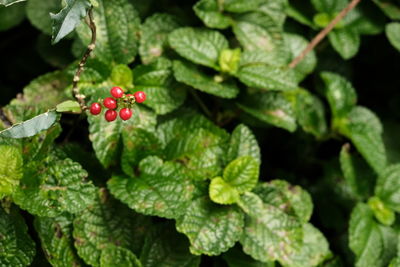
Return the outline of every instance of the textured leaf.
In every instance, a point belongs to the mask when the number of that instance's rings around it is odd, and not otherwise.
[[[173,66],[175,78],[180,82],[186,84],[206,93],[210,94],[224,98],[235,98],[239,92],[239,89],[236,84],[233,80],[219,81],[220,76],[216,75],[213,77],[208,75],[204,73],[195,65],[191,63],[187,62],[178,61],[174,61]]]
[[[97,0],[98,3],[98,7],[94,8],[94,20],[96,21],[97,31],[96,47],[93,53],[97,58],[105,62],[115,61],[117,63],[124,64],[128,64],[132,62],[137,54],[138,46],[138,35],[140,23],[140,19],[136,10],[128,0]],[[84,44],[89,44],[91,37],[91,30],[84,24],[82,24],[77,27],[77,32],[79,37]]]
[[[2,7],[0,3],[0,32],[8,30],[18,25],[24,20],[25,16],[25,4],[20,4],[12,6],[6,7]]]
[[[400,51],[400,23],[394,22],[390,23],[389,22],[386,26],[386,35],[393,47]]]
[[[188,208],[183,216],[177,220],[176,226],[178,231],[185,234],[189,239],[191,244],[190,249],[191,253],[197,255],[203,254],[210,255],[218,255],[223,252],[226,251],[238,241],[242,233],[243,223],[243,214],[233,206],[221,206],[214,204],[205,197],[194,200]]]
[[[35,255],[35,243],[31,238],[28,233],[28,228],[24,221],[22,217],[14,207],[13,207],[8,215],[0,206],[0,266],[6,266],[21,267],[30,265]]]
[[[9,6],[14,4],[17,3],[27,1],[25,0],[0,0],[0,5]]]
[[[245,220],[245,226],[240,241],[243,247],[245,253],[250,255],[255,259],[264,262],[277,260],[284,264],[288,257],[300,249],[302,241],[302,224],[294,217],[290,216],[275,206],[262,202],[258,196],[252,193],[248,192],[241,197],[239,204],[247,214]],[[254,203],[258,204],[254,208]]]
[[[77,213],[93,203],[95,195],[95,188],[91,182],[84,181],[87,176],[87,172],[77,163],[69,159],[61,159],[51,156],[42,162],[32,162],[28,165],[24,165],[24,175],[21,181],[21,185],[13,195],[14,202],[24,209],[35,215],[41,216],[54,217],[59,215],[64,212]]]
[[[349,246],[356,256],[356,262],[355,266],[359,267],[368,266],[374,266],[378,267],[382,266],[386,266],[396,253],[397,233],[391,228],[380,225],[373,220],[373,214],[366,204],[360,203],[353,209],[351,216],[349,230]]]
[[[227,155],[227,163],[228,163],[242,156],[251,156],[260,163],[261,161],[260,148],[255,137],[249,128],[245,124],[241,124],[236,127],[232,133],[228,150]]]
[[[336,13],[334,12],[339,12],[346,7],[348,1],[346,0],[337,0],[333,1],[329,0],[311,0],[311,2],[313,6],[316,10],[320,12],[324,12],[332,14]]]
[[[23,166],[22,151],[18,148],[14,146],[8,145],[0,145],[0,156],[1,154],[0,161],[0,201],[4,197],[12,194],[16,189],[23,175]]]
[[[264,122],[272,125],[278,127],[285,129],[291,132],[295,131],[297,126],[296,123],[295,112],[292,107],[291,103],[286,99],[284,95],[278,92],[259,92],[248,95],[243,98],[243,102],[238,104],[241,109],[258,119]]]
[[[53,126],[56,121],[58,117],[56,111],[49,111],[47,112],[32,118],[26,121],[13,125],[13,126],[2,131],[0,131],[0,137],[15,138],[24,138],[33,136],[39,133],[44,130],[46,130]]]
[[[196,14],[203,22],[208,28],[224,29],[228,28],[231,24],[232,23],[231,19],[227,16],[221,13],[219,7],[217,0],[200,0],[194,5],[193,9]]]
[[[338,29],[331,31],[328,35],[329,40],[334,49],[340,54],[343,59],[349,59],[356,55],[359,49],[360,45],[360,37],[358,33],[353,30],[345,28],[341,29]]]
[[[133,253],[129,250],[125,248],[117,246],[110,244],[105,247],[101,252],[100,265],[102,267],[124,266],[125,267],[142,267],[141,263]]]
[[[278,208],[280,208],[288,214],[298,217],[299,220],[303,222],[307,222],[310,218],[312,214],[313,206],[312,200],[310,196],[307,191],[303,190],[300,186],[294,186],[283,180],[273,180],[267,183],[261,183],[252,191],[256,194],[262,199],[264,203],[270,204]]]
[[[242,156],[230,162],[226,167],[223,174],[223,179],[229,184],[235,188],[239,193],[243,193],[252,190],[256,184],[258,180],[260,163],[257,160],[250,156]]]
[[[127,65],[123,64],[120,64],[113,66],[111,73],[110,79],[113,84],[120,87],[124,88],[128,88],[132,87],[133,83],[133,73],[131,69]]]
[[[58,42],[75,29],[80,22],[82,18],[86,17],[87,12],[90,7],[90,2],[87,0],[66,0],[66,5],[59,13],[55,14],[51,13],[50,15],[52,20],[52,43],[54,44]]]
[[[108,182],[108,186],[112,194],[117,198],[138,212],[148,215],[154,215],[167,218],[177,218],[184,213],[186,208],[189,204],[194,189],[192,183],[183,175],[180,165],[169,162],[164,162],[160,159],[156,157],[148,157],[140,162],[139,169],[140,176],[131,178],[125,177],[114,177]]]
[[[143,244],[145,234],[150,224],[149,219],[133,212],[125,206],[114,200],[109,198],[106,192],[102,189],[99,194],[98,198],[94,205],[90,206],[76,217],[73,223],[73,236],[75,240],[75,246],[80,257],[88,264],[95,266],[100,266],[101,255],[103,250],[109,245],[113,245],[132,250],[135,254],[139,251]]]
[[[69,100],[68,100],[61,103],[56,106],[56,111],[59,112],[68,112],[77,113],[81,113],[81,109],[79,103],[75,101]]]
[[[337,74],[329,72],[322,72],[321,77],[325,84],[325,93],[329,103],[334,118],[346,117],[355,105],[357,101],[357,97],[356,92],[351,83],[344,78]]]
[[[169,43],[176,52],[183,57],[195,63],[214,68],[214,69],[219,70],[218,61],[219,55],[223,49],[228,49],[228,43],[224,36],[218,32],[206,29],[201,29],[186,27],[184,28],[180,28],[175,30],[169,34]]]
[[[242,13],[255,10],[265,1],[263,0],[226,0],[223,2],[223,6],[226,11],[233,12]]]
[[[178,23],[176,18],[168,14],[162,14],[156,13],[150,17],[146,19],[146,20],[141,27],[141,33],[142,33],[140,41],[139,53],[144,64],[148,64],[164,54],[166,49],[168,48],[168,34],[175,29],[179,27],[179,23]]]
[[[216,177],[211,180],[211,182],[209,186],[209,195],[211,200],[216,203],[221,204],[231,204],[235,203],[239,200],[240,196],[238,190],[234,187],[232,186],[222,178],[220,177]]]
[[[284,91],[293,90],[297,88],[296,78],[295,74],[292,70],[279,68],[274,66],[270,66],[265,64],[249,64],[240,68],[236,75],[240,80],[242,82],[248,86],[268,90],[273,90]]]
[[[43,32],[48,35],[52,35],[52,22],[49,13],[55,13],[59,11],[62,7],[61,5],[61,1],[47,0],[28,0],[26,8],[26,14],[28,18],[32,25]]]
[[[369,208],[373,211],[374,214],[376,219],[381,223],[385,225],[389,226],[393,224],[395,220],[395,214],[393,210],[392,210],[386,205],[382,201],[379,197],[374,196],[370,198],[369,198],[367,203],[368,203]]]
[[[386,204],[391,208],[399,212],[400,212],[400,183],[399,179],[400,175],[400,164],[396,164],[386,167],[378,177],[375,189],[375,195],[377,196]]]
[[[219,60],[219,65],[221,69],[222,72],[225,72],[233,75],[237,72],[241,56],[241,50],[238,48],[234,49],[225,49],[220,53]]]
[[[36,217],[34,223],[36,231],[38,232],[42,247],[45,253],[47,259],[51,264],[53,266],[65,267],[74,266],[81,266],[81,261],[76,254],[73,244],[72,231],[72,215],[64,214],[55,218],[43,217]]]
[[[200,257],[192,255],[189,250],[189,241],[182,235],[177,233],[173,226],[170,224],[163,224],[156,227],[146,236],[145,243],[142,249],[140,260],[144,267],[173,267],[177,266],[188,267],[197,267],[200,263]]]

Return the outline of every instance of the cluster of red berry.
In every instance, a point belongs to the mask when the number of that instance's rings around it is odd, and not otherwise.
[[[128,120],[132,117],[132,112],[131,108],[134,103],[140,103],[144,102],[146,98],[146,94],[141,91],[136,92],[133,94],[124,94],[124,90],[119,87],[113,87],[110,92],[113,97],[108,97],[103,100],[104,107],[108,109],[105,113],[105,118],[108,122],[112,122],[117,118],[118,114],[116,110],[118,107],[122,107],[119,112],[119,115],[122,120]],[[90,113],[93,115],[97,115],[101,113],[102,108],[101,103],[95,102],[90,105]]]

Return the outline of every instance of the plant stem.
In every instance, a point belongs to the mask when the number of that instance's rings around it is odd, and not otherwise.
[[[78,83],[80,79],[80,77],[84,69],[84,67],[91,53],[95,48],[96,38],[96,26],[94,22],[93,15],[93,7],[92,5],[88,12],[88,16],[89,20],[87,23],[90,28],[92,34],[90,43],[87,47],[87,49],[78,65],[78,68],[73,78],[73,82],[72,91],[75,98],[77,100],[81,107],[82,111],[83,111],[89,108],[86,105],[85,99],[85,95],[79,93]]]
[[[210,118],[212,118],[212,114],[211,112],[203,102],[196,92],[192,89],[190,91],[193,97],[205,114]]]
[[[326,36],[335,26],[338,22],[346,16],[348,12],[352,10],[361,0],[352,0],[329,24],[322,30],[318,33],[305,49],[289,64],[289,68],[294,68],[297,64],[301,62],[306,55],[315,48],[315,46],[319,44]]]

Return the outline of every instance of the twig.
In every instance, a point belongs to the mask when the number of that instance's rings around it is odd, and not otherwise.
[[[329,24],[322,30],[318,33],[305,49],[289,64],[289,68],[294,68],[308,53],[314,49],[316,45],[322,41],[326,36],[335,26],[338,22],[346,16],[348,12],[352,10],[361,0],[352,0]]]
[[[83,72],[85,64],[91,53],[95,48],[96,38],[96,26],[94,22],[92,9],[93,11],[93,6],[89,9],[88,13],[89,21],[87,21],[87,23],[90,28],[92,34],[90,43],[87,47],[87,49],[84,54],[78,66],[78,68],[73,78],[73,82],[72,91],[75,98],[77,100],[81,107],[82,111],[86,110],[87,108],[85,100],[85,95],[79,93],[78,83],[80,79],[81,73]]]
[[[189,91],[191,92],[191,93],[196,102],[198,103],[200,107],[206,115],[210,118],[212,118],[212,114],[205,104],[203,102],[201,99],[193,89]]]

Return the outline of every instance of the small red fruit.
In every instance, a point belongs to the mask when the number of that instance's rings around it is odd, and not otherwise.
[[[108,97],[104,99],[103,103],[106,108],[111,109],[116,109],[117,107],[117,102],[114,98],[110,97]]]
[[[119,114],[122,120],[129,120],[131,118],[132,114],[132,110],[128,108],[124,108],[120,110]]]
[[[102,109],[101,105],[99,103],[95,102],[96,103],[92,103],[90,107],[90,113],[93,115],[97,115],[101,113],[101,109]]]
[[[144,92],[140,91],[136,92],[134,94],[135,99],[137,103],[141,103],[145,101],[146,99],[146,94]]]
[[[114,121],[117,117],[118,114],[117,113],[115,110],[110,109],[106,111],[105,114],[105,119],[109,122],[110,122]]]
[[[111,95],[116,98],[121,98],[124,94],[123,88],[122,90],[120,87],[113,87],[110,91]]]

